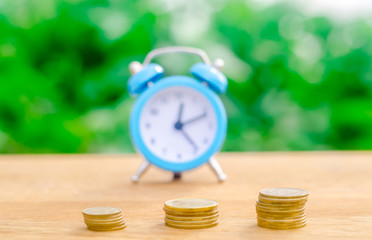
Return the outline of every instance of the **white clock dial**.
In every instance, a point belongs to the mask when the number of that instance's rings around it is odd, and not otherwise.
[[[216,113],[209,100],[202,94],[198,91],[188,87],[174,86],[162,90],[153,95],[146,103],[141,112],[139,121],[141,138],[148,149],[156,156],[166,161],[179,163],[191,161],[199,157],[208,150],[215,138],[217,129],[217,124]]]

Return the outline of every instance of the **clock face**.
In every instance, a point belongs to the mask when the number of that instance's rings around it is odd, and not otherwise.
[[[208,99],[200,92],[192,88],[184,86],[172,86],[157,92],[149,98],[142,109],[139,119],[140,136],[145,145],[151,153],[159,158],[169,162],[180,163],[191,161],[199,157],[208,150],[216,137],[217,127],[217,121],[215,111]]]

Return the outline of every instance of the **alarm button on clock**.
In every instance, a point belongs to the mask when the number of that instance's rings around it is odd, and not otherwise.
[[[156,156],[166,161],[178,163],[191,161],[206,152],[215,138],[217,121],[214,109],[208,99],[197,90],[184,86],[174,86],[162,90],[154,94],[146,103],[140,115],[140,134],[147,148]]]

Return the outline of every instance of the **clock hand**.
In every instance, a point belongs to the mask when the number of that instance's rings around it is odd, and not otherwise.
[[[198,147],[195,143],[185,131],[181,129],[182,130],[180,130],[183,135],[189,143],[193,146],[195,151],[199,148]]]
[[[181,103],[179,107],[178,118],[177,122],[181,122],[181,120],[183,109],[183,103]]]
[[[181,103],[179,107],[178,118],[174,126],[176,130],[182,130],[183,124],[182,125],[181,120],[183,109],[183,103]]]
[[[183,126],[199,120],[207,116],[207,114],[205,111],[204,113],[198,116],[188,120],[182,123]]]

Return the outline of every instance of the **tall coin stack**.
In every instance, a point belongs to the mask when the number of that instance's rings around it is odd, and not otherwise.
[[[276,229],[292,229],[301,228],[306,226],[306,217],[305,206],[309,194],[306,190],[291,188],[269,188],[267,189],[262,189],[259,193],[258,199],[256,202],[257,222],[259,226],[267,228]]]
[[[175,228],[190,229],[196,229],[215,227],[218,223],[219,210],[218,209],[218,202],[211,200],[205,199],[189,198],[184,199],[177,199],[166,201],[163,208],[165,212],[165,225],[171,227]]]
[[[125,222],[124,222],[121,209],[117,208],[107,207],[96,207],[94,208],[88,208],[84,210],[83,211],[84,221],[87,226],[88,229],[98,231],[107,231],[120,230],[125,228],[126,226]]]

